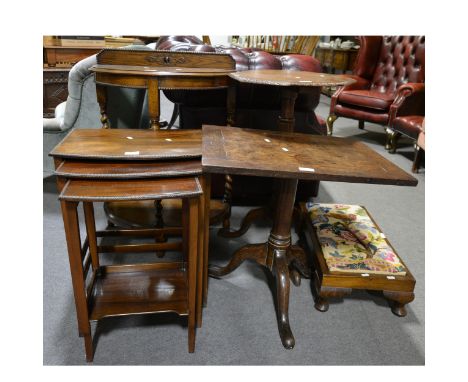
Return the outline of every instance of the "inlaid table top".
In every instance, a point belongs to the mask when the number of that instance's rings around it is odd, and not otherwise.
[[[373,150],[363,143],[353,139],[347,138],[283,132],[203,125],[202,162],[203,171],[217,173],[302,179],[359,183],[383,184],[407,186],[416,186],[418,181],[413,177]]]
[[[287,70],[280,70],[266,69],[264,70],[252,70],[235,72],[228,75],[230,77],[240,82],[268,85],[281,86],[338,86],[347,85],[355,82],[355,80],[345,75],[338,75],[305,71]]]
[[[55,157],[68,158],[124,160],[138,160],[199,158],[201,154],[201,130],[160,130],[156,132],[152,130],[132,129],[75,129],[66,136],[62,142],[53,149],[50,155]]]

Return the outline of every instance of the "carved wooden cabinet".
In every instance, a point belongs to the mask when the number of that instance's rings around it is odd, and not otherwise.
[[[336,70],[340,70],[344,73],[348,71],[352,71],[354,66],[355,61],[357,56],[358,50],[354,49],[327,48],[317,47],[315,51],[315,56],[320,62],[323,67],[327,67],[334,74]]]
[[[70,69],[68,68],[43,68],[43,118],[50,118],[54,117],[54,110],[56,106],[62,102],[66,101],[68,94],[68,77]]]
[[[50,118],[54,117],[54,110],[57,105],[67,99],[68,93],[68,77],[71,67],[79,61],[100,51],[102,47],[70,47],[52,46],[44,45],[43,50],[43,118]]]

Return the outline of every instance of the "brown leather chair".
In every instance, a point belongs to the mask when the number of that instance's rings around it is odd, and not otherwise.
[[[414,140],[415,154],[412,169],[412,173],[417,173],[419,170],[421,158],[425,149],[425,135],[424,116],[418,115],[411,115],[409,116],[403,116],[393,119],[391,126],[393,134],[393,138],[391,142],[391,146],[390,153],[395,153],[396,149],[397,140],[399,136],[404,135]]]
[[[363,129],[365,121],[387,126],[391,126],[391,121],[398,116],[407,115],[424,115],[425,46],[425,36],[360,36],[360,49],[352,76],[357,81],[350,85],[343,87],[336,91],[331,100],[330,111],[327,121],[327,132],[330,136],[333,131],[333,123],[339,116],[359,120],[359,128]],[[386,146],[388,150],[393,133],[387,130],[389,134]]]

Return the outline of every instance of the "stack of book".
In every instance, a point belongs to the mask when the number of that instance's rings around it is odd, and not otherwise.
[[[144,45],[143,41],[135,37],[124,37],[106,36],[104,40],[105,40],[105,47],[108,48],[116,48],[131,45]]]
[[[104,36],[88,36],[58,36],[58,40],[61,47],[88,47],[105,48],[105,43]]]

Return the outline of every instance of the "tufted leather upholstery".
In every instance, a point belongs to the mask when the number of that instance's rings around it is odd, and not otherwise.
[[[412,139],[416,142],[415,147],[415,154],[412,169],[413,172],[418,172],[420,165],[421,158],[423,155],[421,149],[425,150],[425,119],[424,115],[407,115],[403,116],[400,116],[393,119],[390,126],[391,130],[390,151],[393,154],[396,150],[398,137],[403,134]]]
[[[331,97],[330,116],[339,116],[386,125],[391,125],[391,121],[399,115],[424,115],[425,48],[425,36],[360,36],[361,46],[352,76],[358,82],[340,89]]]
[[[408,116],[398,117],[394,119],[392,126],[393,130],[401,133],[415,140],[417,139],[419,135],[422,131],[422,124],[424,120],[424,116],[411,115],[413,116]]]

